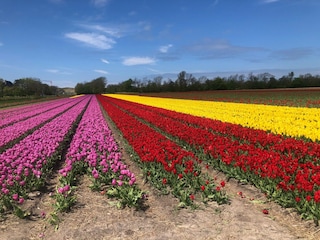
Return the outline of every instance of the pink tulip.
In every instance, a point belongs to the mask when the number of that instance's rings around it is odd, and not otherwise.
[[[14,194],[13,193],[12,198],[14,201],[18,201],[19,199],[19,195],[18,194]]]
[[[18,204],[23,204],[25,200],[24,199],[23,197],[20,197],[18,202],[20,203]]]

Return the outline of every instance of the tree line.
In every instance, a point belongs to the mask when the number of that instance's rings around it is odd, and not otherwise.
[[[108,80],[104,77],[98,77],[100,78],[93,79],[93,80],[89,82],[77,83],[75,87],[75,90],[76,94],[98,94],[105,93],[107,81]]]
[[[294,72],[291,72],[277,79],[274,75],[267,73],[256,74],[250,73],[248,75],[240,74],[231,75],[228,77],[217,77],[210,79],[204,76],[197,78],[183,70],[177,75],[177,79],[174,80],[170,79],[164,80],[162,76],[158,76],[151,79],[144,78],[143,80],[137,79],[129,79],[118,84],[111,84],[106,87],[106,92],[110,93],[121,92],[170,92],[193,91],[218,90],[256,89],[292,88],[315,87],[320,87],[320,75],[312,75],[309,73],[303,75],[295,76]]]
[[[59,95],[63,94],[63,90],[55,86],[50,86],[47,84],[41,82],[40,79],[34,78],[24,78],[18,79],[13,82],[5,80],[1,78],[0,79],[0,97],[9,96],[36,96],[55,95]]]
[[[129,79],[116,84],[111,84],[107,85],[107,79],[104,77],[100,77],[88,82],[76,83],[75,90],[75,94],[97,94],[104,93],[127,92],[170,92],[193,91],[218,90],[256,89],[292,88],[315,87],[320,87],[320,75],[313,75],[309,73],[303,75],[295,76],[294,72],[289,72],[288,74],[278,78],[269,73],[254,74],[250,72],[248,75],[240,74],[231,75],[228,77],[217,77],[210,79],[204,76],[197,78],[185,71],[181,71],[175,80],[169,79],[164,80],[163,76],[157,76],[152,79],[145,78],[141,80],[139,79]],[[0,78],[0,97],[7,96],[33,96],[60,95],[64,94],[64,90],[60,88],[43,83],[38,78],[23,78],[15,80],[13,83]]]

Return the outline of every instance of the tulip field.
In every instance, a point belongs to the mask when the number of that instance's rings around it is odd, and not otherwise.
[[[98,190],[107,184],[111,185],[106,193],[111,197],[116,197],[120,199],[119,206],[135,206],[142,196],[142,191],[135,186],[135,176],[121,160],[121,154],[101,111],[95,95],[73,98],[66,98],[23,107],[9,109],[1,111],[1,137],[0,168],[1,178],[0,209],[3,214],[11,211],[20,217],[26,217],[29,213],[24,209],[23,204],[28,197],[30,192],[41,189],[56,168],[60,176],[59,183],[53,196],[56,200],[55,211],[51,214],[55,217],[58,212],[68,210],[74,203],[76,199],[73,193],[78,177],[87,173],[92,178],[93,188]]]
[[[320,218],[320,122],[320,109],[313,106],[286,106],[274,104],[247,103],[233,101],[195,100],[170,97],[154,97],[120,94],[105,94],[101,95],[83,95],[72,98],[65,98],[0,110],[0,214],[14,213],[20,217],[28,216],[28,210],[23,206],[30,193],[43,188],[54,172],[58,173],[59,180],[51,197],[55,200],[53,218],[61,211],[68,211],[76,202],[76,189],[80,176],[87,175],[92,181],[91,189],[99,192],[109,198],[117,198],[119,207],[139,207],[147,196],[136,181],[136,174],[124,160],[111,128],[125,139],[126,151],[130,153],[131,159],[141,171],[146,182],[161,194],[170,194],[179,200],[179,207],[195,207],[202,202],[214,201],[220,204],[228,204],[230,200],[224,188],[228,181],[218,181],[207,172],[209,168],[223,172],[225,176],[256,186],[270,199],[284,207],[293,208],[304,218],[314,220],[317,225]]]
[[[194,161],[193,167],[198,165],[199,161],[225,173],[229,177],[250,183],[260,189],[270,198],[284,207],[295,208],[303,217],[317,221],[320,217],[319,207],[320,203],[320,147],[319,142],[320,134],[319,116],[320,108],[289,107],[283,106],[219,102],[150,97],[112,94],[98,97],[99,101],[120,130],[139,155],[142,162],[161,162],[167,172],[171,172],[175,175],[181,174],[181,165],[178,156],[182,156],[181,152],[172,158],[169,154],[162,157],[161,146],[166,140],[157,139],[156,134],[160,133],[181,146],[186,146],[198,161]],[[177,183],[176,177],[168,177],[166,178],[166,184],[171,184],[173,191],[180,182]],[[148,129],[149,135],[141,135],[142,131],[137,130],[140,126]],[[193,170],[195,175],[201,179],[200,171]],[[150,179],[159,171],[150,172]],[[206,185],[202,184],[199,189],[206,189]],[[199,187],[195,185],[192,191],[196,191]],[[216,190],[222,187],[217,183]],[[187,168],[182,168],[184,172],[188,172]],[[182,160],[182,166],[186,165]],[[152,146],[149,150],[147,146]]]

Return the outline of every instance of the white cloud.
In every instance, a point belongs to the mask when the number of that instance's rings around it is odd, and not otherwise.
[[[58,69],[47,69],[46,71],[50,73],[56,74],[69,75],[73,73],[66,71],[62,71]]]
[[[65,34],[65,37],[82,42],[88,45],[104,50],[111,49],[114,43],[115,44],[116,43],[113,39],[109,38],[104,35],[95,33],[82,33],[72,32],[74,33],[69,33]]]
[[[88,29],[105,33],[113,37],[119,37],[117,38],[121,37],[121,35],[119,29],[114,28],[110,27],[106,27],[96,24],[92,25],[86,24],[81,24],[80,26],[84,28]]]
[[[107,64],[111,63],[109,61],[105,59],[101,59],[102,62]]]
[[[60,71],[57,69],[48,69],[45,71],[52,73],[58,73]]]
[[[281,0],[263,0],[263,3],[271,3],[276,2]]]
[[[155,63],[155,59],[148,57],[129,57],[125,58],[123,62],[122,61],[123,65],[129,66],[138,65],[152,64]]]
[[[159,51],[162,53],[167,53],[169,49],[170,48],[174,45],[171,44],[167,44],[169,45],[161,46],[159,49]]]
[[[148,70],[153,72],[156,73],[161,74],[162,72],[158,70],[151,68],[147,68]]]
[[[110,1],[111,0],[91,0],[92,4],[96,7],[103,7],[107,5]]]
[[[85,24],[79,24],[78,26],[87,30],[91,30],[89,31],[92,32],[103,34],[111,38],[120,38],[125,36],[137,34],[141,34],[141,32],[146,32],[151,30],[151,24],[148,22],[143,21],[136,23],[114,24],[109,24],[105,25],[101,24],[89,24],[83,23]]]
[[[95,70],[93,71],[99,73],[104,74],[110,74],[106,71],[102,70]]]

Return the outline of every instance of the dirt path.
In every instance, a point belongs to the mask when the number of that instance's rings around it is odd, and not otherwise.
[[[236,183],[229,183],[228,192],[234,187],[234,190],[243,189],[243,198],[237,194],[232,194],[232,204],[219,206],[212,202],[206,209],[190,210],[186,209],[176,210],[177,201],[169,196],[158,196],[154,193],[150,192],[147,203],[149,208],[144,211],[137,211],[130,209],[118,210],[103,196],[99,195],[99,193],[91,194],[85,186],[90,183],[85,180],[78,194],[81,207],[66,216],[58,231],[54,232],[51,228],[44,232],[45,236],[44,239],[122,239],[221,239],[303,239],[319,239],[319,235],[311,236],[315,229],[307,229],[305,223],[297,221],[294,215],[286,215],[284,211],[276,205],[268,203],[263,203],[263,196],[253,189],[237,185]],[[269,216],[262,213],[263,208],[268,208],[270,212]],[[257,197],[256,202],[249,200],[253,197]]]
[[[279,206],[265,201],[263,195],[251,187],[241,186],[233,182],[229,182],[227,191],[231,197],[232,204],[219,206],[212,202],[205,209],[190,210],[186,209],[176,210],[177,201],[169,196],[158,196],[150,191],[147,202],[148,208],[144,211],[125,208],[121,210],[117,209],[108,198],[97,192],[91,192],[88,188],[90,182],[86,177],[80,184],[77,192],[78,202],[71,212],[63,215],[58,231],[51,226],[46,219],[22,220],[12,216],[0,224],[0,239],[20,240],[25,239],[75,239],[79,240],[92,239],[187,239],[286,239],[319,239],[320,235],[312,225],[308,228],[308,223],[298,220],[294,214],[287,214]],[[45,197],[46,201],[40,201],[38,205],[39,211],[50,208],[50,198]],[[229,193],[231,189],[242,190],[242,197],[236,192]],[[261,211],[265,208],[269,208],[269,215],[264,215]],[[249,199],[255,197],[255,201]]]

